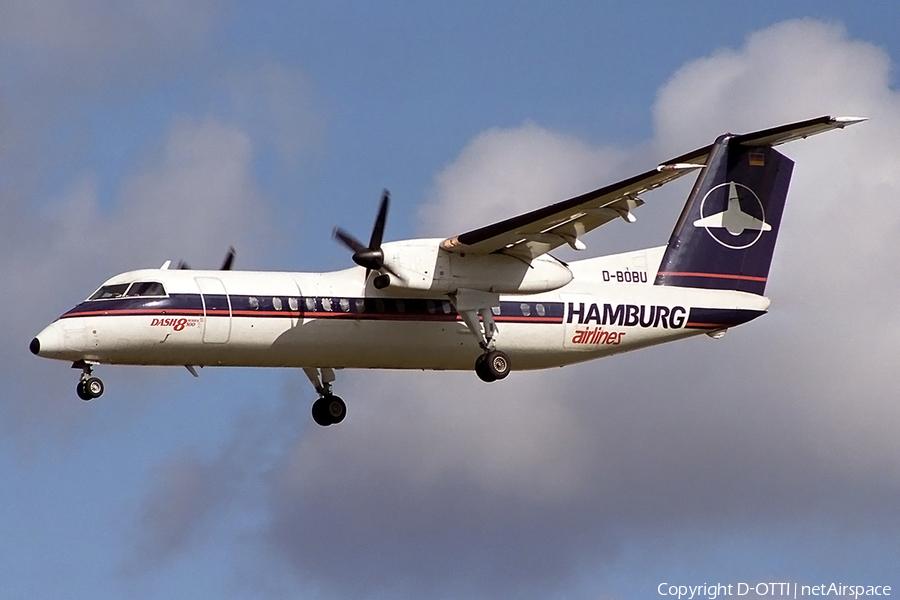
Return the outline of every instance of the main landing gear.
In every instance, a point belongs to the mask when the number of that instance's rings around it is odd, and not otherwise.
[[[346,417],[347,409],[343,400],[331,392],[331,385],[335,378],[334,370],[330,368],[304,368],[304,372],[319,394],[319,398],[313,403],[311,411],[313,420],[320,426],[327,426],[340,423]]]
[[[89,401],[100,397],[103,393],[105,388],[103,382],[98,378],[92,376],[92,365],[83,360],[73,363],[72,368],[82,368],[82,374],[76,388],[76,392],[79,398],[85,401]]]
[[[478,357],[475,362],[475,372],[482,381],[490,383],[504,378],[509,374],[511,367],[509,358],[504,352],[496,350],[486,352]]]
[[[476,338],[483,352],[475,361],[475,372],[482,381],[490,383],[505,378],[511,370],[511,361],[507,354],[495,348],[496,344],[495,339],[498,329],[493,317],[492,308],[499,307],[499,295],[476,290],[459,289],[455,294],[450,294],[450,299],[468,329]]]

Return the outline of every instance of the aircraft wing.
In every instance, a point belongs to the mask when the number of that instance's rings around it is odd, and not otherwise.
[[[577,249],[584,249],[579,237],[619,216],[633,223],[632,210],[643,204],[640,195],[704,166],[711,148],[711,144],[662,163],[652,170],[585,194],[446,239],[442,243],[442,248],[450,252],[482,254],[503,253],[529,260],[565,244]],[[773,146],[858,122],[860,118],[823,116],[818,118],[735,136],[737,143],[752,147]]]

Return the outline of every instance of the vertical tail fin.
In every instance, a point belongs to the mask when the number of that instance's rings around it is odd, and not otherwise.
[[[744,146],[734,135],[722,135],[712,146],[705,167],[694,186],[670,239],[654,284],[660,285],[739,290],[761,295],[764,293],[793,167],[792,161],[769,146]]]

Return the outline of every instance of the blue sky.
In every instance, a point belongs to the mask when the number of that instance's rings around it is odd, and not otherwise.
[[[836,582],[900,587],[895,551],[900,533],[900,445],[895,434],[897,333],[894,241],[900,229],[900,177],[897,8],[890,3],[800,2],[716,3],[395,4],[193,2],[137,3],[43,0],[0,5],[0,264],[9,308],[0,319],[4,380],[0,405],[0,592],[3,598],[495,598],[635,599],[653,597],[659,583]],[[870,122],[783,148],[798,163],[773,269],[771,314],[714,342],[704,338],[550,372],[517,374],[488,389],[471,373],[340,372],[336,389],[349,403],[349,418],[338,428],[319,429],[308,418],[314,393],[301,372],[256,369],[204,370],[196,381],[183,369],[100,368],[108,391],[89,405],[75,398],[76,370],[30,356],[26,345],[36,332],[115,273],[184,258],[197,267],[216,266],[234,244],[239,268],[310,271],[349,267],[349,255],[330,238],[335,224],[365,236],[383,187],[394,195],[386,239],[454,234],[627,177],[730,131],[746,131],[828,113],[870,116]],[[635,225],[611,224],[587,238],[589,256],[665,243],[690,183],[677,184],[648,196]]]

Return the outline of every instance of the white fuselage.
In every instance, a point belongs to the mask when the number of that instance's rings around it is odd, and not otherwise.
[[[158,270],[133,271],[111,278],[104,287],[145,281],[162,284],[166,293],[88,300],[69,311],[39,334],[40,356],[99,364],[302,367],[470,370],[482,349],[445,294],[392,286],[381,291],[365,285],[363,268],[324,273]],[[738,325],[766,312],[769,299],[749,293],[653,285],[663,247],[640,251],[570,263],[572,281],[556,290],[533,295],[500,295],[500,308],[493,311],[497,325],[496,348],[508,354],[515,369],[538,369],[575,363]]]

